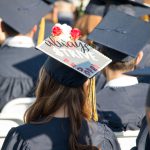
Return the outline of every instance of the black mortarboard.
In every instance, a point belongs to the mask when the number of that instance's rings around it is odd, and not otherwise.
[[[149,15],[150,13],[150,8],[148,4],[147,6],[144,2],[143,4],[143,0],[129,0],[129,1],[132,5],[133,6],[134,16],[136,17],[140,17],[145,15]]]
[[[111,10],[110,10],[99,25],[98,25],[88,37],[88,38],[96,43],[101,47],[105,47],[109,54],[110,53],[109,57],[115,61],[116,60],[122,60],[129,56],[136,58],[136,57],[138,53],[150,39],[150,23],[145,22],[137,18],[131,16],[119,11]]]
[[[56,0],[43,0],[50,4],[53,4],[55,1]]]
[[[0,16],[6,24],[7,24],[15,30],[19,32],[20,33],[25,34],[29,32],[32,29],[34,25],[38,24],[38,23],[43,16],[51,10],[50,6],[42,0],[0,0]]]
[[[150,14],[150,7],[147,5],[142,2],[144,1],[139,1],[135,0],[137,1],[130,0],[126,1],[122,0],[113,0],[109,1],[103,0],[90,0],[90,1],[86,8],[85,13],[93,15],[102,16],[106,14],[108,10],[112,8],[113,9],[115,9],[123,12],[128,14],[132,16],[139,17]]]
[[[64,85],[71,87],[77,87],[83,84],[88,78],[92,78],[94,76],[102,69],[111,62],[111,60],[85,43],[79,40],[75,40],[74,42],[73,37],[71,33],[72,33],[76,34],[77,29],[73,30],[69,26],[64,24],[64,25],[57,24],[53,27],[52,31],[52,35],[42,42],[41,44],[37,46],[37,48],[45,53],[49,56],[48,60],[45,62],[44,67],[49,74],[58,82]]]

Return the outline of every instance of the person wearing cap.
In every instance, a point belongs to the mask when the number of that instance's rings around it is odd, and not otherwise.
[[[58,22],[62,24],[65,23],[71,26],[75,25],[74,24],[75,15],[76,7],[73,0],[56,0],[54,4],[54,12],[56,12],[58,20]]]
[[[119,0],[120,1],[115,0],[112,0],[108,1],[107,11],[104,13],[107,14],[107,12],[111,9],[115,9],[119,11],[121,11],[132,16],[139,18],[145,21],[149,22],[150,8],[149,2],[150,2],[149,0]],[[143,67],[150,66],[149,57],[150,59],[150,53],[149,51],[150,45],[149,41],[143,48],[142,50],[144,54],[143,57],[143,58],[139,64],[138,65],[139,67]],[[143,77],[139,82],[149,83],[149,80],[145,79],[145,77]]]
[[[85,36],[84,38],[85,40],[87,36],[90,32],[94,31],[93,30],[100,22],[110,9],[115,9],[126,13],[132,16],[138,17],[142,17],[150,14],[150,10],[148,6],[146,6],[147,2],[144,3],[143,0],[139,1],[135,0],[134,1],[130,0],[107,0],[109,1],[103,0],[90,0],[90,1],[86,8],[85,13],[83,16],[78,19],[76,24],[74,25],[77,27],[82,31],[84,36]]]
[[[134,150],[141,150],[139,149],[145,150],[149,150],[150,144],[150,89],[149,87],[149,92],[147,96],[147,99],[145,104],[146,112],[146,117],[143,118],[145,119],[143,119],[139,134],[138,135],[136,141],[136,146],[131,149]],[[146,67],[139,69],[140,68],[133,70],[135,71],[127,72],[126,74],[128,75],[140,77],[145,77],[149,78],[150,76],[150,67]]]
[[[2,150],[17,149],[21,150],[25,149],[32,150],[38,149],[43,150],[83,150],[120,150],[118,143],[112,131],[107,126],[94,122],[93,113],[92,102],[88,96],[91,91],[90,85],[96,73],[112,61],[111,60],[91,47],[78,40],[81,32],[77,29],[73,29],[66,25],[56,24],[52,30],[52,34],[40,44],[36,48],[47,54],[48,58],[41,69],[39,75],[38,84],[36,90],[36,102],[29,108],[25,114],[25,120],[26,124],[12,129],[9,132],[2,147]]]
[[[107,1],[103,0],[91,0],[87,7],[86,6],[85,15],[78,20],[75,26],[79,28],[84,36],[83,40],[84,39],[85,40],[88,34],[93,31],[93,30],[100,22],[107,13],[109,10],[114,9],[124,12],[132,16],[140,18],[144,18],[146,15],[150,14],[150,8],[144,4],[143,5],[143,1],[135,1],[117,0],[111,0]],[[149,60],[149,44],[147,44],[143,49],[143,51],[144,55],[142,60],[139,64],[140,67],[150,65]],[[96,89],[97,91],[103,88],[106,82],[106,80],[103,74],[99,73],[96,78]],[[145,79],[143,79],[138,82],[146,82],[144,83],[150,82]]]
[[[30,0],[25,1],[21,0],[20,1],[16,0],[0,0],[0,17],[3,19],[0,26],[2,30],[6,37],[6,39],[3,43],[0,49],[0,111],[5,104],[15,98],[22,97],[33,96],[35,83],[39,70],[41,66],[47,57],[35,49],[35,45],[33,41],[33,37],[37,29],[37,25],[41,18],[46,15],[50,8],[43,0],[34,0],[30,1]],[[37,60],[37,62],[34,61]]]
[[[137,130],[140,128],[142,120],[145,114],[144,106],[149,88],[149,85],[147,84],[138,83],[138,78],[124,75],[124,73],[134,69],[139,62],[141,61],[143,53],[140,51],[149,39],[150,29],[150,24],[139,19],[131,16],[119,11],[110,10],[102,21],[94,30],[89,36],[88,38],[93,41],[99,48],[102,52],[104,54],[112,59],[112,63],[109,64],[103,71],[104,75],[106,76],[107,82],[102,90],[97,91],[97,109],[99,113],[100,119],[99,121],[104,123],[108,125],[114,131]]]

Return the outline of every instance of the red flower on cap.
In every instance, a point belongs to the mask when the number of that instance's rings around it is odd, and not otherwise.
[[[52,29],[52,35],[54,36],[58,36],[62,33],[62,29],[60,27],[56,26],[55,25]]]
[[[71,33],[71,38],[74,40],[80,39],[79,38],[81,35],[81,31],[79,29],[75,28],[73,30],[72,28],[70,35]]]

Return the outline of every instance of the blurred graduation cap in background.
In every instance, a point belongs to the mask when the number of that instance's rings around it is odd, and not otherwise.
[[[134,12],[135,10],[134,16],[137,17],[141,17],[147,15],[149,15],[150,13],[150,5],[148,5],[145,3],[143,3],[143,0],[129,0],[129,1],[133,6]]]
[[[43,0],[50,4],[52,4],[57,0]]]
[[[150,5],[148,5],[144,3],[143,4],[143,0],[129,0],[125,1],[121,0],[108,0],[110,1],[102,0],[90,0],[90,1],[87,7],[86,6],[86,10],[85,13],[93,15],[102,16],[103,16],[111,9],[115,9],[123,12],[128,14],[132,16],[139,17],[146,16],[144,15],[149,15],[150,13]]]
[[[28,33],[32,29],[34,25],[38,24],[42,17],[46,15],[50,10],[51,9],[47,3],[42,0],[5,0],[1,0],[0,3],[0,16],[6,24],[7,24],[15,30],[22,34],[24,34]]]
[[[92,40],[99,48],[103,50],[103,53],[109,57],[114,61],[128,61],[132,56],[132,58],[136,58],[138,53],[140,52],[145,45],[150,39],[150,23],[145,22],[137,18],[131,16],[119,11],[114,10],[110,10],[99,25],[98,25],[88,37],[88,39]]]

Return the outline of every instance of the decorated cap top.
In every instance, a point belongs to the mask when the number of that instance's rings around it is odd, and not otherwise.
[[[55,24],[52,29],[51,35],[46,39],[39,45],[38,44],[37,48],[45,53],[49,56],[49,58],[44,65],[47,71],[59,82],[65,85],[70,86],[76,86],[81,85],[84,81],[85,83],[85,79],[90,78],[94,76],[102,69],[112,61],[107,57],[102,54],[85,43],[79,40],[81,34],[80,30],[76,28],[74,29],[73,29],[69,26],[65,24],[61,25],[62,24]],[[80,81],[82,80],[83,82]]]

